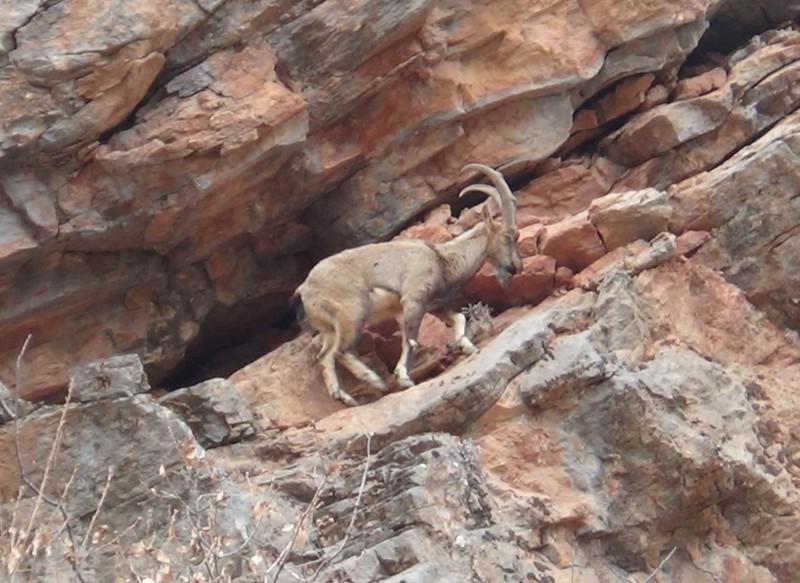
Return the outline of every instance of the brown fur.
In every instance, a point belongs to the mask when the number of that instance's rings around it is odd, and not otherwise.
[[[428,311],[455,328],[456,342],[466,351],[477,350],[464,334],[465,316],[449,308],[452,297],[480,268],[487,259],[492,262],[502,283],[521,269],[521,260],[516,243],[518,233],[514,220],[514,199],[501,174],[485,166],[474,164],[465,169],[478,169],[491,178],[495,186],[475,185],[464,190],[478,190],[497,198],[503,212],[503,222],[495,221],[485,207],[482,222],[449,242],[433,245],[420,240],[406,240],[372,244],[343,251],[318,262],[297,290],[307,322],[321,334],[322,346],[318,356],[326,385],[331,396],[349,405],[356,405],[355,400],[340,388],[335,369],[335,359],[339,361],[357,377],[382,391],[386,388],[383,380],[351,352],[364,326],[395,318],[403,334],[402,353],[394,371],[401,386],[414,385],[408,375],[408,361],[416,340],[422,318]]]

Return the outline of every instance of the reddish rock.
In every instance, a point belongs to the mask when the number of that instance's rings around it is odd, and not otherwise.
[[[680,255],[686,256],[693,253],[705,243],[710,240],[711,236],[707,231],[686,231],[677,238],[676,245],[676,252]]]
[[[4,261],[13,264],[21,261],[30,256],[32,251],[38,247],[36,240],[18,217],[8,210],[0,209],[0,261]]]
[[[700,99],[711,100],[713,95],[732,96],[730,111],[716,130],[698,136],[672,150],[668,150],[657,158],[646,161],[630,171],[612,189],[620,191],[650,187],[663,189],[709,169],[730,157],[770,126],[797,108],[800,98],[796,90],[800,73],[797,67],[789,65],[798,59],[798,31],[784,30],[757,39],[745,46],[728,67],[728,81],[723,88]],[[671,120],[679,125],[669,131],[676,136],[696,133],[695,120],[690,116],[682,118],[673,116]],[[653,145],[642,144],[646,151],[652,151]],[[759,111],[759,115],[752,116],[754,110]],[[633,144],[632,149],[639,147]]]
[[[665,193],[654,189],[611,194],[593,201],[588,210],[588,218],[597,229],[607,249],[612,250],[638,239],[648,240],[666,229],[672,212]]]
[[[132,288],[125,297],[124,304],[126,309],[134,309],[149,304],[153,298],[153,291],[148,285],[137,285]]]
[[[697,76],[682,80],[677,83],[673,93],[674,100],[682,100],[695,98],[709,93],[724,86],[727,80],[727,71],[721,67],[716,67]]]
[[[539,246],[541,254],[553,257],[559,266],[567,266],[573,273],[577,273],[601,257],[606,253],[606,249],[594,225],[590,221],[586,211],[558,222],[544,227],[539,240]]]
[[[35,544],[0,554],[0,572],[18,558],[34,580],[190,579],[197,557],[185,555],[199,523],[210,578],[246,572],[256,579],[526,581],[670,580],[703,583],[793,581],[800,566],[800,424],[798,191],[800,34],[791,27],[763,32],[728,55],[707,53],[799,15],[795,3],[698,1],[440,3],[430,0],[350,2],[108,2],[6,2],[0,31],[0,420],[0,517],[34,518],[13,524],[53,527],[20,534]],[[248,437],[205,453],[182,421],[144,395],[116,391],[120,375],[90,372],[91,388],[114,398],[64,408],[45,404],[13,423],[19,395],[38,400],[62,389],[72,364],[136,351],[155,386],[190,352],[198,368],[211,365],[203,349],[262,330],[255,357],[292,333],[286,301],[316,255],[396,235],[445,240],[480,220],[483,202],[453,218],[448,207],[468,179],[459,169],[472,160],[500,168],[516,191],[524,271],[502,290],[486,266],[460,299],[490,301],[504,310],[470,357],[447,350],[453,331],[427,316],[412,367],[418,386],[381,397],[343,373],[363,405],[345,410],[326,395],[314,358],[319,341],[303,334],[233,375],[256,411],[256,432],[195,425],[211,446]],[[188,420],[207,414],[241,425],[248,409],[221,380],[224,404],[209,393],[180,405]],[[391,325],[366,332],[358,349],[387,380],[400,346]],[[57,435],[64,441],[44,492],[61,503],[65,515],[39,502],[20,474],[37,485]],[[610,251],[580,271],[585,250],[565,247],[596,228]],[[215,358],[230,370],[244,351],[234,346]],[[121,535],[119,546],[100,539],[105,528]],[[136,523],[141,515],[170,516],[170,521]],[[28,333],[33,335],[17,372],[16,359]],[[116,472],[103,499],[109,466]]]
[[[536,255],[523,258],[523,272],[512,277],[507,288],[503,288],[496,279],[493,267],[487,264],[465,285],[464,294],[472,301],[481,301],[491,304],[497,304],[507,306],[536,303],[548,296],[553,290],[556,265],[555,258],[543,255]]]
[[[575,276],[574,281],[574,286],[587,290],[595,290],[610,274],[616,270],[624,270],[626,262],[631,258],[647,250],[648,246],[648,242],[638,239],[627,245],[613,250],[608,253]]]
[[[557,289],[568,289],[573,287],[574,283],[574,273],[568,268],[564,266],[559,266],[556,270],[554,280],[554,287]]]
[[[654,74],[647,74],[627,79],[615,86],[614,91],[600,99],[598,106],[599,111],[598,116],[602,123],[612,121],[636,109],[645,102],[646,96],[655,79]]]
[[[330,398],[324,398],[325,392],[324,385],[314,357],[319,349],[319,341],[306,334],[282,346],[233,374],[229,379],[249,403],[258,425],[263,428],[276,427],[283,428],[321,418],[343,408],[340,402]],[[347,378],[341,375],[343,381]]]
[[[625,111],[661,87],[673,87],[678,67],[695,47],[710,15],[726,12],[713,1],[656,2],[628,11],[610,3],[532,7],[520,0],[509,0],[498,10],[417,0],[403,4],[382,0],[342,8],[340,3],[220,3],[211,19],[196,3],[180,2],[166,9],[112,2],[102,12],[83,7],[13,5],[0,26],[0,47],[10,55],[0,86],[0,184],[0,376],[9,383],[18,346],[33,331],[37,350],[65,364],[36,367],[28,379],[30,392],[41,395],[64,385],[68,366],[123,350],[138,352],[156,384],[184,358],[188,346],[201,355],[221,332],[238,337],[285,317],[286,301],[308,267],[309,259],[345,246],[389,238],[431,208],[450,201],[466,181],[459,168],[476,160],[501,168],[518,191],[520,226],[540,224],[582,212],[592,199],[614,190],[662,188],[718,163],[796,107],[796,33],[788,29],[762,37],[727,59],[712,60],[730,73],[725,90],[733,96],[732,112],[719,128],[690,139],[629,171],[594,152],[604,121]],[[572,151],[579,133],[585,158],[538,167],[538,161]],[[670,119],[676,136],[691,135],[692,116]],[[424,236],[456,234],[461,226],[447,223]],[[187,288],[176,275],[186,270],[197,274]],[[629,145],[634,154],[651,146],[636,138]],[[131,290],[139,285],[153,290],[149,299]],[[532,236],[524,252],[535,253]],[[787,14],[772,4],[770,14]]]
[[[639,37],[642,25],[646,22],[660,22],[664,26],[679,26],[703,17],[711,3],[703,0],[699,0],[683,3],[654,2],[645,6],[637,6],[637,10],[630,10],[628,6],[609,0],[602,0],[586,6],[586,14],[595,27],[596,32],[602,41],[610,46],[615,46]]]
[[[590,130],[596,129],[601,123],[595,110],[591,109],[582,109],[577,111],[573,119],[573,124],[571,129],[571,133],[575,133]]]
[[[544,174],[518,191],[518,211],[521,215],[527,213],[543,218],[558,219],[584,211],[593,199],[607,194],[622,174],[623,168],[604,157],[582,157],[575,159],[571,159],[545,167]]]
[[[670,93],[668,88],[661,84],[655,84],[647,92],[644,101],[640,107],[640,111],[647,111],[668,101]]]
[[[305,250],[311,245],[313,236],[308,227],[300,223],[290,222],[275,229],[270,232],[260,232],[258,236],[253,237],[251,248],[255,255],[263,257],[271,257],[295,253]]]
[[[518,245],[520,252],[523,257],[528,257],[540,254],[539,253],[539,238],[545,226],[540,223],[535,223],[519,229],[519,234]]]
[[[620,131],[606,139],[601,147],[604,154],[618,163],[630,166],[634,166],[672,150],[684,143],[717,129],[726,119],[732,106],[731,92],[721,91],[710,95],[662,105],[645,112],[623,127]]]
[[[422,222],[414,225],[406,229],[397,236],[398,239],[412,238],[421,239],[431,243],[439,243],[452,239],[451,226],[454,221],[451,213],[451,209],[449,205],[441,205],[428,213]]]
[[[796,259],[800,246],[797,230],[798,218],[793,201],[800,190],[800,180],[794,170],[792,147],[796,140],[796,124],[800,116],[795,113],[749,146],[712,171],[680,183],[672,189],[671,202],[674,212],[670,228],[679,232],[687,230],[706,230],[716,235],[695,254],[694,259],[722,272],[745,292],[752,303],[767,313],[773,322],[794,330],[800,329],[800,311],[794,291],[800,283],[800,272]]]

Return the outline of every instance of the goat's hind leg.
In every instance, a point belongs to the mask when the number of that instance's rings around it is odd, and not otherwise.
[[[348,406],[357,406],[358,404],[353,397],[341,389],[335,367],[336,354],[335,347],[336,341],[333,330],[330,330],[322,333],[322,347],[316,358],[321,366],[324,383],[331,397],[342,402]]]
[[[339,322],[335,325],[335,357],[358,379],[368,383],[380,391],[385,392],[386,386],[381,377],[360,360],[352,351],[361,329],[365,317],[353,319],[344,325]],[[340,388],[339,391],[344,402],[349,404],[344,398],[345,394],[355,405],[355,401]],[[356,323],[358,325],[346,325]]]
[[[329,331],[321,334],[321,346],[315,358],[320,363],[322,359],[333,348],[334,340],[334,331]]]
[[[358,379],[369,384],[383,393],[387,389],[386,385],[379,375],[376,373],[352,352],[345,352],[338,355],[339,361]]]

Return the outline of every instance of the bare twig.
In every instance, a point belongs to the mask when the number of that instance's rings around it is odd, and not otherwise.
[[[312,422],[311,426],[314,430],[316,451],[319,458],[323,475],[322,481],[316,490],[314,496],[295,526],[292,538],[273,563],[266,571],[265,575],[269,574],[272,570],[277,568],[272,580],[276,581],[296,541],[300,529],[313,509],[320,494],[329,479],[329,475],[325,458],[320,445],[316,425]],[[300,568],[331,560],[341,552],[348,539],[350,529],[352,528],[355,516],[353,516],[345,536],[342,547],[329,557],[324,557],[301,564]],[[371,433],[367,438],[367,463],[356,503],[354,509],[354,515],[359,505],[366,477],[366,471],[369,466],[369,456],[371,441]],[[311,578],[316,576],[325,563],[323,563]],[[296,574],[290,573],[296,580],[301,578]]]
[[[16,390],[18,394],[22,385],[22,377],[21,373],[22,369],[22,361],[25,353],[32,338],[32,334],[28,334],[25,340],[16,360],[15,376]]]
[[[571,560],[570,583],[574,583],[575,564],[576,554],[575,547],[571,543],[572,555]]]
[[[0,406],[3,410],[8,418],[9,422],[15,420],[18,416],[18,403],[13,395],[11,395],[9,390],[9,396],[11,396],[14,400],[15,407],[16,411],[11,411],[1,393],[0,396]],[[2,384],[0,382],[0,387]]]
[[[15,532],[19,531],[19,525],[16,523],[20,513],[20,503],[24,497],[25,486],[20,483],[14,503],[14,508],[11,517],[11,521],[8,532]]]
[[[72,472],[58,499],[55,504],[51,504],[53,511],[49,520],[51,523],[56,514],[58,514],[65,520],[64,525],[58,530],[57,534],[60,534],[64,529],[69,529],[69,521],[66,520],[67,516],[64,508],[64,504],[66,501],[67,496],[72,486],[78,471],[78,467],[74,467]]]
[[[620,574],[621,568],[616,566],[613,563],[608,565],[608,568],[612,574],[622,581],[629,583],[637,583],[634,577],[628,576],[628,572],[624,572],[624,574]]]
[[[314,508],[325,486],[327,485],[328,477],[327,473],[325,473],[311,500],[299,518],[293,530],[290,540],[272,564],[265,572],[265,576],[275,569],[275,573],[272,578],[273,583],[276,581],[295,543],[301,529],[303,525]]]
[[[348,542],[351,535],[364,490],[371,459],[371,443],[372,433],[367,434],[366,455],[365,463],[358,492],[349,523],[344,536],[337,550],[326,557],[319,560],[319,564],[312,577],[312,580],[316,578],[324,567],[328,565],[337,557],[342,553]]]
[[[286,572],[296,580],[301,581],[305,581],[303,582],[308,583],[310,580],[304,576],[294,572],[290,569],[288,567],[284,566],[284,571]]]
[[[96,509],[93,515],[80,547],[81,554],[85,552],[87,544],[92,534],[97,519],[105,502],[106,497],[110,488],[110,484],[114,473],[114,467],[109,465],[108,470],[107,479],[104,487],[101,493],[101,496]]]
[[[673,555],[677,549],[676,545],[659,564],[651,574],[647,578],[642,581],[642,583],[647,583],[653,579],[653,578],[665,564]]]
[[[320,445],[320,437],[318,429],[315,422],[312,420],[310,424],[312,428],[314,435],[315,449],[320,461],[320,465],[323,472],[326,478],[328,474],[328,464],[327,464]]]
[[[48,455],[40,485],[38,489],[37,497],[26,532],[30,532],[36,515],[43,500],[52,505],[58,505],[58,502],[52,502],[46,499],[44,492],[51,472],[55,464],[55,460],[59,452],[68,410],[72,392],[72,385],[70,384],[68,391],[66,402],[62,408],[61,416],[57,425],[53,444]],[[19,457],[19,449],[17,446],[17,453]]]
[[[94,552],[99,552],[111,547],[115,547],[121,545],[122,541],[125,537],[142,523],[143,519],[140,515],[128,526],[122,532],[115,532],[113,537],[99,545],[94,547]]]
[[[22,460],[20,444],[19,427],[20,420],[17,415],[13,421],[15,445],[15,455],[21,482],[27,486],[35,495],[36,499],[23,535],[26,540],[30,537],[36,517],[43,501],[58,511],[64,521],[61,530],[66,530],[73,551],[77,548],[71,524],[71,520],[62,503],[73,481],[75,474],[75,470],[59,498],[55,500],[46,495],[45,491],[50,473],[53,469],[60,447],[66,420],[66,416],[72,394],[72,386],[70,383],[67,395],[56,430],[54,440],[47,458],[42,478],[38,487],[27,477]],[[15,375],[16,389],[18,393],[23,384],[23,359],[33,335],[29,334],[24,342],[16,361]],[[76,554],[74,561],[69,561],[76,579],[81,583],[85,583],[79,568],[79,561]]]
[[[247,545],[258,531],[262,522],[263,516],[260,516],[257,521],[255,526],[251,532],[236,549],[222,553],[218,553],[218,558],[227,558],[235,555],[241,552]]]
[[[178,495],[167,491],[155,492],[159,496],[165,499],[174,500],[183,506],[186,519],[192,531],[192,536],[195,536],[203,558],[198,567],[204,568],[212,580],[216,578],[211,559],[214,554],[214,541],[208,541],[203,535],[203,526],[196,519],[197,514],[208,511],[208,507],[202,508],[197,513]],[[168,477],[164,479],[171,488],[176,489]],[[155,532],[153,532],[153,537],[149,546],[153,546],[155,542]],[[202,499],[202,494],[198,499]]]
[[[19,422],[18,415],[15,414],[13,423],[15,443],[15,455],[21,481],[32,490],[37,497],[44,495],[39,490],[26,476],[23,465],[21,456],[19,434]],[[22,375],[22,361],[32,336],[30,333],[26,338],[16,360],[15,376],[16,390],[18,393],[23,382]],[[56,506],[56,502],[45,498],[45,500],[53,506]]]
[[[19,418],[15,415],[14,423],[15,453],[16,460],[21,481],[37,496],[37,502],[43,499],[49,504],[54,507],[58,507],[58,502],[49,498],[42,493],[45,478],[43,477],[41,488],[34,485],[26,475],[22,461],[19,434]],[[22,361],[32,336],[30,333],[26,338],[16,360],[15,376],[16,390],[19,391],[23,381],[22,368]],[[27,536],[30,532],[31,524],[37,513],[38,504],[31,515],[28,526],[25,531]],[[54,441],[53,448],[57,442]]]
[[[19,432],[19,420],[17,415],[15,415],[13,425],[14,429],[15,447],[15,455],[21,480],[38,498],[43,497],[52,506],[56,507],[58,503],[44,496],[40,489],[29,480],[24,470],[21,455]],[[26,338],[16,360],[15,376],[16,390],[18,393],[23,382],[22,373],[22,362],[32,336],[30,333]],[[26,531],[28,534],[30,530],[30,522]],[[31,520],[35,517],[35,513],[31,515]]]

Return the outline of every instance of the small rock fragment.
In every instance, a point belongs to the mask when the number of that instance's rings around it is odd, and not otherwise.
[[[73,400],[83,402],[128,397],[147,392],[151,389],[139,357],[136,353],[111,357],[107,359],[94,361],[84,365],[72,368],[70,372],[70,380]]]

